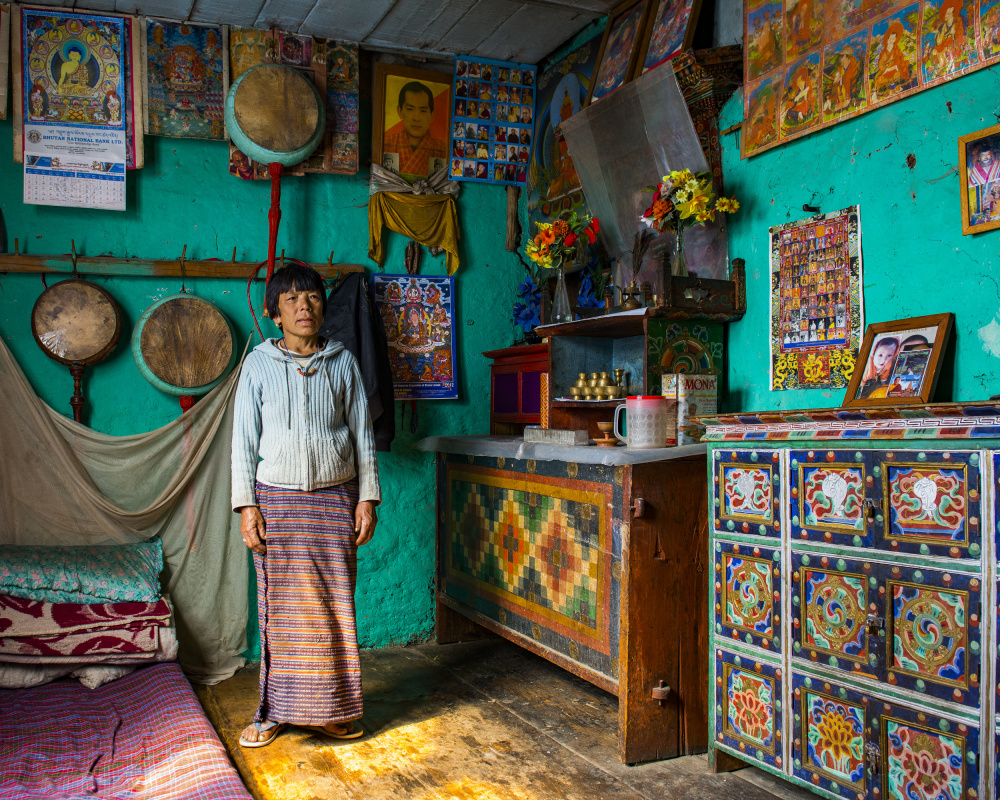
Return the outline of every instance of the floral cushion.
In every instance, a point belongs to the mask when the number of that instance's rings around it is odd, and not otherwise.
[[[72,547],[68,546],[0,546],[0,594],[53,603],[155,602],[161,595],[159,575],[163,567],[162,545],[158,539],[147,542],[128,545]]]

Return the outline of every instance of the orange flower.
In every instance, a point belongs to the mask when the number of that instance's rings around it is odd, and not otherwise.
[[[654,202],[651,209],[653,218],[660,219],[671,212],[673,210],[673,206],[671,202],[663,199],[659,199]]]
[[[551,232],[557,238],[566,236],[569,232],[569,226],[567,222],[563,220],[557,220],[552,223]]]

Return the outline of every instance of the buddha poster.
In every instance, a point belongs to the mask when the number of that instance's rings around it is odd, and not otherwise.
[[[124,210],[127,139],[126,90],[126,55],[128,48],[125,20],[121,18],[26,9],[21,9],[19,20],[21,117],[23,121],[24,163],[24,203],[75,206]]]

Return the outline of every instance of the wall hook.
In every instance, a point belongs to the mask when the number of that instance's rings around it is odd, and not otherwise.
[[[18,238],[15,237],[14,244],[14,254],[15,256],[19,255],[19,242]]]
[[[182,278],[182,286],[180,290],[182,294],[187,292],[185,280],[186,279],[185,270],[186,253],[187,245],[185,244],[182,249],[182,253],[179,260],[181,276]]]
[[[236,256],[237,248],[238,247],[234,246],[233,251],[231,262],[234,263],[236,262]]]
[[[803,204],[802,209],[806,212],[815,214],[820,212],[820,206],[814,206],[807,204]]]
[[[75,279],[79,277],[77,268],[77,264],[78,256],[75,247],[75,240],[71,240],[71,257],[73,268],[73,274]]]

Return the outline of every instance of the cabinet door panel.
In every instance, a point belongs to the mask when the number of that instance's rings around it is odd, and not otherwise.
[[[888,800],[960,800],[979,797],[979,730],[975,727],[969,726],[897,704],[884,703],[872,700],[869,707],[872,731],[879,730],[879,779],[876,784],[881,784],[882,796]]]
[[[877,571],[871,564],[854,560],[792,552],[793,581],[792,622],[794,635],[793,650],[796,655],[850,672],[878,675],[879,650],[877,642],[870,646],[867,617],[877,609],[874,600],[878,584]]]
[[[716,653],[716,741],[737,751],[740,755],[780,769],[782,765],[782,670],[768,663],[756,661],[717,648]]]
[[[980,517],[979,454],[947,451],[941,452],[886,451],[878,454],[877,470],[882,492],[880,518],[877,522],[881,547],[894,551],[955,557],[978,558],[981,552]]]
[[[866,710],[868,698],[853,690],[792,672],[792,706],[795,729],[791,732],[793,773],[802,780],[847,798],[864,797],[868,791],[869,779],[866,756],[871,739]]]
[[[776,536],[780,535],[780,482],[777,451],[719,450],[714,453],[714,515],[716,529],[720,531]]]
[[[887,650],[885,660],[888,682],[948,700],[979,707],[981,583],[977,577],[893,565],[889,570],[884,589],[886,600]]]
[[[716,634],[738,640],[776,652],[781,651],[781,593],[781,550],[716,541],[714,598]]]
[[[791,519],[791,538],[856,546],[872,546],[872,537],[864,504],[867,489],[873,485],[871,478],[870,455],[852,451],[791,451],[789,458],[791,463],[789,496]]]

